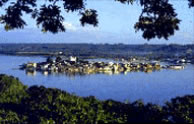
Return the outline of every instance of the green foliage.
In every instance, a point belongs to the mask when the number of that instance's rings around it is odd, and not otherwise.
[[[65,31],[65,29],[63,25],[63,23],[64,19],[62,15],[60,15],[61,12],[60,7],[59,7],[55,5],[50,5],[48,6],[44,5],[40,8],[40,12],[38,17],[37,18],[37,25],[42,25],[42,31],[45,32],[49,31],[53,33],[61,32]]]
[[[73,124],[82,123],[86,124],[107,123],[132,123],[130,122],[141,123],[145,122],[152,123],[172,122],[175,123],[181,122],[184,123],[193,123],[194,115],[193,111],[194,107],[194,96],[177,97],[163,107],[157,105],[149,104],[145,105],[142,101],[137,101],[133,103],[127,103],[127,104],[111,100],[101,101],[92,96],[83,98],[84,97],[79,97],[58,89],[33,86],[28,88],[20,83],[18,79],[4,75],[0,75],[0,93],[5,95],[0,96],[0,123],[39,123],[43,124],[64,123],[69,123]]]
[[[19,80],[13,77],[11,77],[4,75],[0,75],[0,102],[2,103],[7,102],[20,103],[22,98],[27,97],[26,91],[25,91],[27,88],[27,86],[25,86],[22,84],[21,83]]]
[[[0,123],[16,123],[20,122],[20,120],[16,112],[11,111],[9,110],[7,111],[3,109],[0,109]]]
[[[4,6],[6,2],[8,6],[5,10],[5,14],[0,16],[0,23],[5,25],[4,26],[5,30],[19,29],[23,29],[26,25],[26,21],[22,18],[24,12],[27,14],[32,16],[32,19],[36,20],[37,26],[42,28],[42,32],[46,32],[48,31],[54,33],[60,32],[64,32],[65,28],[63,23],[64,21],[64,17],[62,13],[63,9],[67,12],[70,12],[79,11],[79,12],[81,16],[80,23],[81,21],[82,25],[87,24],[97,26],[98,22],[97,16],[98,16],[96,11],[94,10],[86,9],[85,6],[85,0],[44,0],[48,2],[48,4],[44,3],[45,4],[40,5],[41,7],[38,6],[37,0],[18,0],[14,2],[10,0],[1,0],[0,3],[0,7]],[[61,3],[64,7],[59,6]],[[89,11],[89,16],[88,14]]]
[[[84,10],[86,11],[81,13],[82,16],[80,20],[83,27],[85,24],[89,24],[92,25],[97,26],[98,22],[97,18],[95,18],[99,15],[97,15],[97,11],[95,10],[89,9],[91,10]]]
[[[18,0],[14,2],[11,0],[1,0],[0,5],[1,9],[7,2],[7,6],[5,10],[5,14],[0,16],[0,24],[4,24],[5,30],[10,30],[14,29],[23,28],[26,26],[26,22],[22,17],[24,13],[31,15],[34,20],[36,20],[38,27],[41,26],[43,33],[48,31],[54,33],[60,32],[64,32],[65,28],[63,24],[64,19],[63,9],[67,12],[73,12],[78,11],[81,16],[80,21],[82,25],[89,24],[94,26],[98,26],[98,15],[96,10],[86,8],[85,6],[87,0],[45,0],[46,2],[40,5],[41,7],[37,5],[38,0]],[[114,0],[120,2],[124,4],[132,4],[135,2],[139,3],[142,7],[142,13],[139,18],[138,22],[137,22],[134,27],[138,32],[139,30],[143,31],[143,37],[148,40],[156,37],[161,38],[168,39],[169,36],[174,35],[174,32],[179,29],[179,25],[180,21],[177,17],[175,10],[168,0]],[[189,8],[194,6],[194,0],[188,0],[189,4]],[[63,7],[60,6],[62,3]]]
[[[175,30],[179,30],[178,23],[179,25],[180,21],[176,16],[178,15],[174,12],[174,9],[172,5],[168,3],[168,0],[140,0],[140,4],[144,7],[141,14],[139,18],[139,22],[136,23],[135,26],[136,31],[141,30],[143,31],[143,36],[144,38],[149,40],[156,37],[168,39],[168,37],[174,34]]]
[[[178,97],[171,100],[171,102],[167,102],[167,106],[164,107],[164,108],[167,112],[169,114],[168,118],[169,117],[172,119],[169,121],[173,122],[188,123],[194,123],[194,96],[190,95],[188,95],[184,97]]]
[[[189,2],[189,7],[194,7],[194,0],[188,0]]]

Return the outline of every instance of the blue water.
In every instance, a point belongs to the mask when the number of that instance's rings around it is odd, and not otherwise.
[[[43,85],[46,87],[58,88],[66,91],[70,93],[73,93],[79,96],[88,96],[92,95],[101,100],[111,99],[123,102],[127,101],[132,102],[141,98],[145,103],[150,102],[157,104],[163,104],[173,98],[177,96],[182,96],[190,94],[194,94],[194,65],[188,65],[182,70],[163,70],[150,73],[138,72],[131,72],[125,75],[123,74],[113,75],[97,74],[93,75],[77,76],[67,76],[63,74],[54,74],[45,76],[41,73],[37,73],[33,76],[31,75],[27,75],[25,71],[19,70],[17,69],[21,64],[29,62],[40,62],[45,61],[46,58],[42,57],[34,57],[12,56],[0,55],[0,72],[5,74],[12,75],[19,78],[24,84],[29,86],[36,85]]]

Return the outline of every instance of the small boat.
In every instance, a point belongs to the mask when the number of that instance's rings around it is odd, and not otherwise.
[[[19,65],[19,69],[23,70],[26,69],[26,64],[21,64],[23,65]]]
[[[179,69],[184,69],[184,66],[182,65],[169,65],[168,68],[172,69],[181,70]]]

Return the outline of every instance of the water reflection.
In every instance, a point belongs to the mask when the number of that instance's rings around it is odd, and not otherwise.
[[[25,72],[27,76],[36,76],[37,75],[37,71],[33,70],[32,71],[28,70],[25,71]]]
[[[154,72],[158,72],[162,70],[157,70],[147,69],[145,70],[128,70],[120,72],[121,71],[107,71],[91,72],[71,72],[67,71],[65,72],[49,71],[43,71],[29,70],[25,70],[27,76],[36,76],[37,74],[38,73],[39,73],[45,76],[52,75],[67,76],[67,77],[82,76],[92,75],[101,74],[112,76],[121,74],[122,75],[128,75],[128,74],[136,72],[137,73],[142,72],[148,74],[150,74]]]

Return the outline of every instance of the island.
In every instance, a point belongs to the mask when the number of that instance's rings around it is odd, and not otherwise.
[[[33,62],[29,62],[20,66],[20,69],[25,70],[30,73],[32,73],[37,72],[35,71],[41,72],[46,75],[54,73],[64,73],[67,75],[77,75],[96,74],[100,73],[112,75],[113,74],[119,74],[121,73],[126,74],[129,72],[135,72],[139,71],[149,73],[147,72],[157,71],[159,70],[168,68],[169,69],[183,69],[184,65],[179,64],[173,65],[161,65],[159,61],[141,60],[134,58],[128,59],[130,60],[123,59],[116,61],[103,62],[101,61],[92,61],[76,58],[78,57],[71,56],[68,58],[64,56],[59,56],[55,58],[50,57],[49,56],[45,62],[35,63]],[[180,62],[184,62],[183,58]]]

